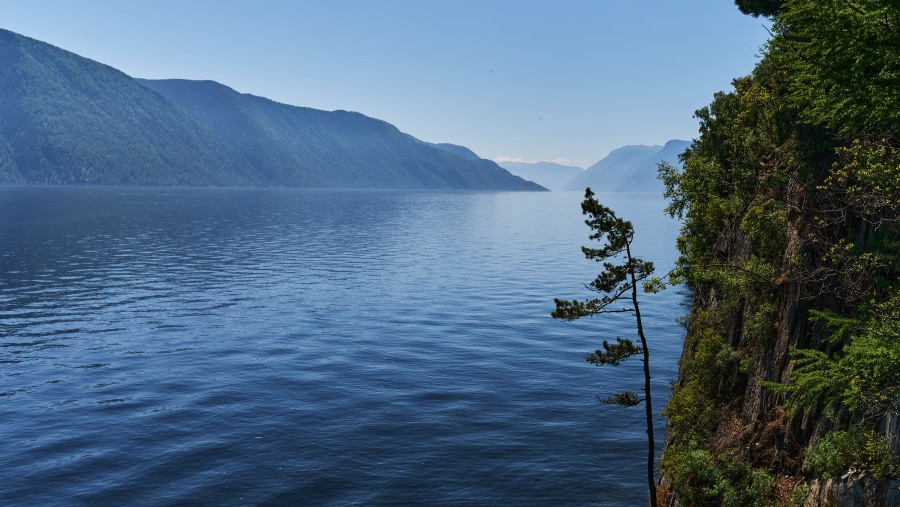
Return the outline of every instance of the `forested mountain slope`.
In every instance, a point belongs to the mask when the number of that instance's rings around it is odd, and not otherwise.
[[[539,190],[543,188],[512,175],[490,161],[460,153],[416,140],[388,123],[359,114],[342,111],[329,112],[280,104],[267,99],[240,93],[212,81],[138,81],[110,67],[13,32],[0,29],[0,183],[195,186],[291,186],[296,187]]]
[[[282,104],[265,98],[243,94],[213,81],[165,80],[139,80],[138,82],[178,104],[226,141],[251,163],[262,180],[272,184],[309,187],[380,188],[445,188],[541,190],[538,186],[510,174],[492,162],[479,158],[466,149],[425,143],[401,132],[391,124],[353,112],[341,111],[331,112]]]
[[[667,166],[661,171],[673,214],[684,218],[680,247],[679,275],[694,291],[679,377],[666,410],[668,427],[658,499],[662,505],[900,505],[898,414],[900,395],[900,32],[900,6],[891,1],[738,0],[743,12],[773,19],[772,36],[762,60],[749,76],[734,80],[733,91],[716,94],[712,103],[698,112],[701,133],[685,154],[684,170]]]
[[[55,47],[5,30],[0,30],[0,182],[15,183],[162,185],[248,185],[256,182],[248,163],[198,121],[164,98],[142,86],[120,71]]]

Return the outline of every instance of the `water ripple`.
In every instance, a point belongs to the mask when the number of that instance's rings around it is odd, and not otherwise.
[[[549,318],[553,297],[584,297],[579,288],[596,274],[578,250],[587,237],[575,193],[343,192],[277,190],[123,189],[0,187],[0,419],[5,438],[0,443],[0,504],[178,505],[186,503],[284,505],[416,505],[616,505],[644,503],[642,413],[598,406],[593,395],[640,385],[639,370],[591,368],[581,357],[603,337],[629,328],[624,318],[562,324]],[[673,260],[674,224],[660,217],[661,199],[641,194],[602,196],[636,224],[638,249],[665,271]],[[682,342],[673,318],[685,312],[685,291],[673,289],[649,298],[645,306],[657,358],[655,376],[660,397],[666,395]]]

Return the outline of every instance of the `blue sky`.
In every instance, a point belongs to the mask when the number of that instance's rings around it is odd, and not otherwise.
[[[550,0],[297,0],[293,1],[237,0],[83,0],[3,0],[0,27],[47,42],[142,78],[212,79],[244,92],[299,106],[357,111],[387,121],[422,140],[465,145],[486,159],[553,160],[587,167],[617,147],[630,144],[660,144],[672,138],[691,139],[698,132],[693,112],[711,101],[714,92],[730,88],[730,79],[750,72],[768,35],[764,20],[741,15],[730,0]]]

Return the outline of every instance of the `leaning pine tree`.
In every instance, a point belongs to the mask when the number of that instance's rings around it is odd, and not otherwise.
[[[648,436],[647,475],[651,506],[656,507],[656,492],[654,458],[655,452],[651,395],[651,377],[649,367],[649,351],[644,333],[638,299],[638,283],[643,282],[644,291],[654,292],[663,286],[659,279],[649,279],[654,270],[653,264],[633,256],[631,249],[634,233],[630,222],[617,217],[612,210],[600,204],[594,197],[594,193],[588,187],[582,206],[583,213],[589,217],[585,222],[594,231],[588,238],[602,242],[602,248],[581,247],[587,259],[603,263],[604,270],[586,287],[603,295],[586,301],[555,299],[556,310],[551,314],[553,318],[571,320],[602,314],[632,312],[635,317],[640,346],[634,344],[633,340],[616,337],[616,343],[610,344],[606,339],[602,343],[602,349],[586,355],[586,360],[592,364],[617,366],[623,361],[635,355],[642,355],[644,378],[643,397],[629,391],[618,393],[601,400],[605,403],[632,407],[644,402],[646,413],[646,431]]]

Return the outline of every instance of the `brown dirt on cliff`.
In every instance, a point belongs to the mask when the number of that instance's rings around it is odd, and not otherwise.
[[[768,414],[765,420],[753,422],[745,420],[738,410],[730,410],[721,417],[716,433],[713,438],[713,449],[728,449],[736,451],[756,466],[767,468],[789,476],[798,476],[802,474],[802,462],[798,455],[798,447],[790,437],[790,420],[782,407],[777,407]]]

